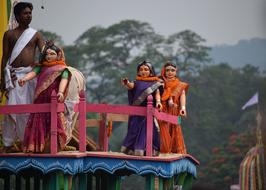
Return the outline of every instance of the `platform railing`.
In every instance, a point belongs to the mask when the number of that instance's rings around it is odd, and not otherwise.
[[[52,94],[51,99],[51,103],[37,104],[26,104],[14,105],[10,105],[0,106],[0,114],[16,114],[35,113],[45,113],[50,112],[51,114],[51,154],[56,154],[57,152],[57,120],[56,113],[60,112],[64,112],[64,104],[62,103],[58,103],[55,91]]]
[[[152,105],[153,100],[152,96],[149,96],[148,99],[147,107],[121,105],[99,104],[87,103],[84,90],[80,94],[80,99],[79,103],[75,106],[74,111],[79,113],[79,152],[86,152],[86,136],[87,138],[86,129],[86,114],[88,113],[120,114],[131,115],[135,115],[147,117],[146,154],[146,156],[152,156],[153,128],[153,117],[155,117],[159,120],[168,122],[174,124],[178,124],[179,121],[177,116],[170,115],[159,111]],[[58,103],[55,91],[53,91],[51,98],[51,103],[37,104],[11,105],[0,106],[0,114],[11,114],[34,113],[44,113],[51,112],[51,136],[50,140],[51,144],[51,154],[55,154],[58,152],[57,147],[57,113],[64,112],[64,103]],[[100,132],[103,133],[103,151],[108,151],[108,139],[105,126],[105,121],[100,126]]]
[[[85,94],[81,92],[80,96],[80,100],[78,108],[80,109],[82,106],[82,110],[79,110],[80,118],[86,119],[86,114],[87,112],[92,113],[117,114],[134,115],[143,116],[147,118],[147,126],[146,143],[147,141],[146,148],[146,156],[152,156],[153,128],[153,117],[155,117],[159,120],[168,122],[174,124],[178,124],[179,120],[177,116],[170,115],[159,111],[159,110],[153,107],[153,97],[149,95],[148,100],[147,107],[146,107],[123,105],[98,104],[86,103],[85,100]],[[108,139],[105,125],[102,125],[106,123],[104,119],[103,119],[100,125],[100,132],[103,133],[102,137],[104,137],[102,144],[103,144],[103,151],[108,151]],[[82,122],[84,123],[80,123],[79,129],[83,131],[86,131],[86,122]],[[86,133],[80,133],[80,139],[86,138]],[[81,147],[86,145],[82,144],[81,145],[81,140],[79,146]],[[84,109],[84,105],[86,105],[86,109]]]

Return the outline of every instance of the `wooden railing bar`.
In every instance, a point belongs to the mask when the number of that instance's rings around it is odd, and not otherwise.
[[[148,97],[148,103],[147,107],[132,106],[124,105],[119,105],[97,104],[86,103],[85,98],[85,94],[83,91],[80,95],[80,100],[79,104],[75,105],[74,110],[79,113],[79,121],[78,119],[80,133],[79,140],[79,151],[83,152],[86,151],[86,127],[94,126],[97,127],[101,127],[102,132],[104,137],[104,141],[102,143],[104,151],[108,151],[108,138],[106,138],[105,124],[109,121],[116,122],[127,122],[130,115],[136,115],[143,116],[147,117],[147,134],[146,138],[147,142],[146,153],[147,156],[152,156],[152,147],[153,121],[153,117],[155,117],[159,120],[169,122],[173,124],[178,124],[178,117],[161,112],[154,108],[152,104],[152,97]],[[58,103],[55,92],[53,92],[51,104],[47,103],[43,104],[32,104],[14,105],[10,105],[0,106],[0,114],[6,114],[37,113],[44,113],[51,112],[51,154],[57,154],[57,113],[64,111],[64,103]],[[90,119],[86,120],[86,112],[95,113],[106,114],[105,120],[99,119]]]
[[[118,114],[133,115],[146,116],[146,107],[133,106],[117,105],[98,104],[93,104],[87,103],[86,108],[86,112],[97,113],[109,113]]]
[[[129,115],[128,117],[128,115],[120,114],[114,114],[111,113],[107,114],[107,121],[111,121],[122,122],[127,122],[128,120]]]
[[[0,114],[14,114],[31,113],[45,113],[50,112],[51,108],[50,107],[51,104],[50,103],[46,103],[44,104],[26,104],[10,105],[0,106]],[[57,110],[57,112],[63,112],[64,110],[64,104],[62,103],[58,103]]]
[[[162,112],[160,112],[156,109],[154,109],[154,116],[159,120],[168,122],[174,124],[179,124],[178,120],[178,116],[170,115],[166,113]]]

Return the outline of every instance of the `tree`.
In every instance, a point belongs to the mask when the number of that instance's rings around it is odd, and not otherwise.
[[[208,181],[211,179],[213,185],[215,185],[218,187],[224,187],[221,189],[228,189],[231,184],[237,184],[239,179],[239,167],[241,162],[250,148],[252,148],[256,143],[255,126],[252,128],[244,131],[238,134],[234,133],[230,134],[229,140],[220,145],[216,147],[213,147],[212,152],[212,157],[209,161],[207,165],[203,166],[200,170],[199,174],[201,178],[201,182],[209,183]]]
[[[83,61],[81,54],[79,50],[76,45],[72,45],[68,46],[64,46],[63,48],[66,60],[66,62],[68,65],[79,69],[83,72],[84,72],[82,65]]]
[[[228,64],[220,64],[218,65],[207,66],[201,71],[200,71],[198,76],[191,77],[189,81],[190,87],[191,87],[188,94],[188,101],[189,119],[186,121],[189,128],[193,130],[191,135],[195,134],[194,138],[202,141],[207,146],[206,148],[210,151],[211,146],[216,146],[226,140],[232,132],[237,132],[238,126],[243,123],[239,123],[243,113],[240,109],[246,101],[257,90],[259,83],[259,73],[255,72],[249,76],[249,80],[243,80],[248,76],[239,69],[232,69]],[[197,148],[193,148],[192,150],[197,150]],[[239,131],[243,129],[240,127]],[[209,131],[207,134],[205,130]]]
[[[207,41],[194,32],[190,30],[185,30],[180,32],[179,32],[169,36],[167,40],[166,39],[166,44],[168,44],[168,46],[164,47],[168,57],[176,61],[181,72],[188,73],[197,73],[201,66],[210,61],[209,54],[210,48],[202,44],[206,42]]]
[[[88,83],[87,87],[90,92],[90,99],[99,102],[103,102],[112,103],[121,102],[121,100],[125,100],[126,94],[120,84],[120,78],[127,75],[128,68],[136,67],[136,65],[130,66],[133,60],[135,62],[137,56],[143,54],[143,50],[149,45],[149,49],[152,49],[152,44],[156,44],[156,40],[161,43],[162,37],[155,33],[152,27],[148,23],[144,23],[133,20],[126,20],[106,28],[98,26],[93,27],[88,30],[77,39],[75,43],[81,58],[79,65],[82,71],[86,71],[85,75],[88,76]],[[135,68],[133,73],[136,73]]]
[[[191,76],[189,81],[190,85],[190,89],[188,95],[188,108],[189,118],[183,122],[183,128],[189,152],[201,161],[201,165],[199,168],[199,182],[204,183],[210,182],[226,189],[227,187],[222,185],[227,185],[235,180],[237,175],[241,156],[244,156],[247,150],[245,149],[255,145],[254,143],[253,134],[249,131],[254,131],[255,121],[255,115],[254,108],[244,112],[240,109],[244,104],[254,93],[258,88],[262,77],[257,69],[251,66],[246,66],[235,70],[223,62],[222,64],[205,66],[196,76]],[[236,148],[231,150],[234,145],[230,143],[234,136],[243,138],[238,143]],[[246,139],[250,143],[247,147],[244,142]],[[214,151],[217,147],[220,154]],[[240,154],[233,151],[240,151]],[[230,179],[227,175],[232,175]],[[244,133],[246,138],[242,137]]]
[[[62,37],[55,33],[47,31],[41,30],[40,31],[40,32],[43,36],[45,41],[46,40],[53,40],[56,45],[62,47],[64,46],[64,41],[63,43]]]

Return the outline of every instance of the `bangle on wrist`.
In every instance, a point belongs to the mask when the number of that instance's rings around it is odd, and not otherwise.
[[[181,106],[181,108],[182,110],[186,110],[186,107],[185,106]]]
[[[156,103],[161,103],[161,100],[156,100]]]

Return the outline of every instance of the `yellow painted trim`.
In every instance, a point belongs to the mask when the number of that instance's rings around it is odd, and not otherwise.
[[[1,62],[3,50],[3,36],[5,31],[7,30],[8,26],[8,9],[7,11],[8,7],[7,4],[9,0],[0,0],[0,65],[1,67]],[[2,101],[0,104],[1,105],[5,104],[6,100],[4,97]],[[3,117],[1,114],[0,119],[0,126],[2,123]],[[0,72],[0,78],[1,76],[1,70]],[[1,92],[0,94],[1,96]]]
[[[7,8],[7,0],[1,0],[0,3],[0,56],[2,59],[2,53],[3,37],[4,33],[7,29],[8,24],[8,20],[7,13],[8,15]]]

